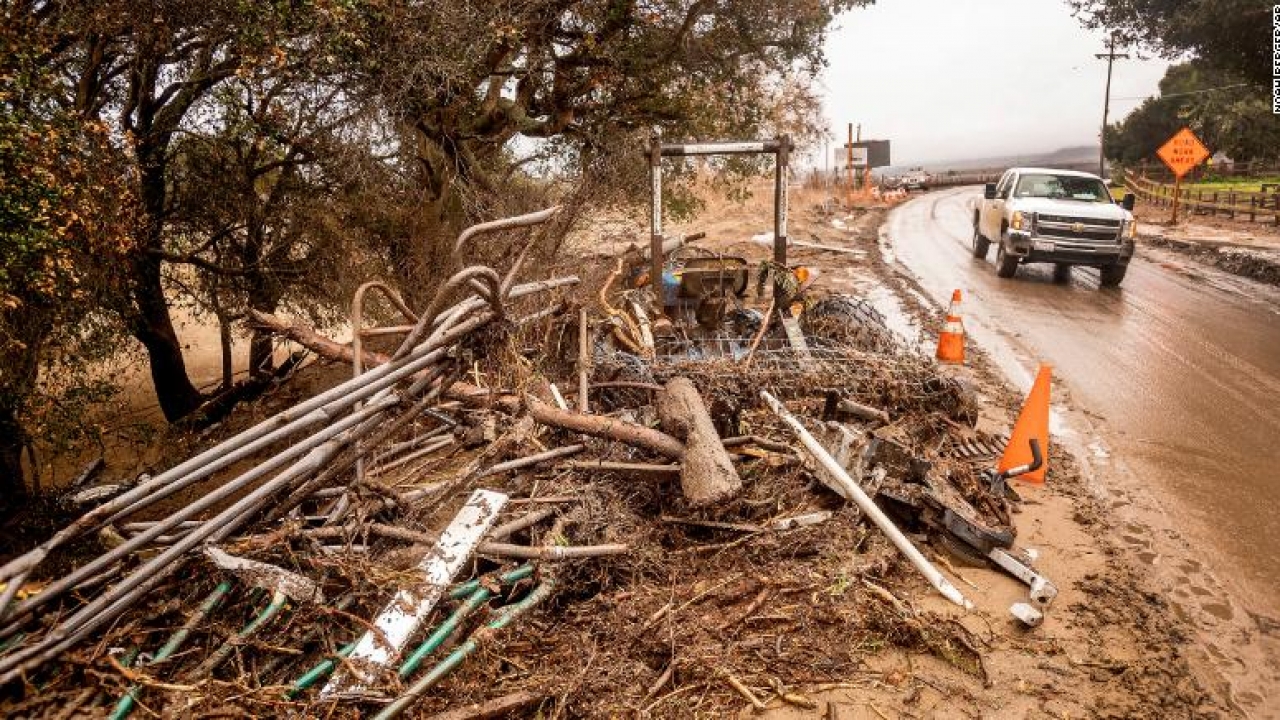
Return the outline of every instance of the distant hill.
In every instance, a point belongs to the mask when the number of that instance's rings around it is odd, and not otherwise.
[[[909,165],[893,165],[876,171],[891,176],[896,175],[914,167],[921,167],[930,172],[936,173],[950,170],[967,171],[994,169],[1001,169],[1018,166],[1043,166],[1073,169],[1095,170],[1098,157],[1098,147],[1090,145],[1066,147],[1047,152],[917,163]]]

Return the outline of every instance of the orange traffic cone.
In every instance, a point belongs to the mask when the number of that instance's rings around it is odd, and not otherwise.
[[[964,342],[964,330],[960,315],[961,292],[958,288],[953,293],[951,302],[944,325],[940,334],[936,354],[938,360],[945,363],[963,364],[965,359]]]
[[[1046,364],[1041,364],[1034,382],[1012,431],[1009,443],[997,466],[997,471],[1001,472],[1034,462],[1028,440],[1037,439],[1042,454],[1043,462],[1039,468],[1029,473],[1018,475],[1019,479],[1037,484],[1044,483],[1047,469],[1049,449],[1049,415],[1051,367]]]

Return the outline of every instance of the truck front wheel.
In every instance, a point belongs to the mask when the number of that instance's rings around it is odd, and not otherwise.
[[[1104,266],[1100,268],[1100,285],[1103,287],[1116,287],[1120,285],[1126,275],[1127,269],[1127,264],[1113,264],[1115,265]]]
[[[1012,278],[1016,273],[1018,265],[1018,259],[1008,254],[1005,249],[1003,241],[998,248],[996,258],[996,263],[997,267],[996,272],[997,276],[1003,278]]]

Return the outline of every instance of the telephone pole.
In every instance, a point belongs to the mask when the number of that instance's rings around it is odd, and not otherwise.
[[[1113,32],[1109,40],[1107,53],[1094,54],[1096,59],[1107,59],[1107,70],[1103,112],[1100,137],[1099,142],[1100,146],[1099,157],[1099,177],[1103,177],[1105,169],[1105,139],[1108,121],[1112,67],[1115,59],[1129,59],[1129,54],[1115,52],[1115,36]]]

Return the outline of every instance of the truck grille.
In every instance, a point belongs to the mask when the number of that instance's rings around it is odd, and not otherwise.
[[[1036,228],[1038,235],[1049,238],[1057,238],[1103,242],[1113,241],[1119,236],[1121,221],[1086,218],[1077,218],[1053,215],[1036,215]]]

